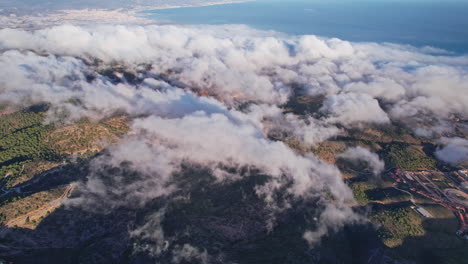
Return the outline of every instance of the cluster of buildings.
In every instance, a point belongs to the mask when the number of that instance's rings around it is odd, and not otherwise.
[[[457,185],[455,186],[459,186],[462,188],[468,186],[468,170],[461,170],[457,171],[454,171],[446,174],[447,178]]]
[[[412,192],[417,193],[434,201],[452,211],[459,221],[460,225],[456,234],[463,239],[468,240],[468,196],[467,192],[468,182],[468,170],[456,171],[444,174],[453,184],[449,185],[455,188],[450,188],[442,189],[441,184],[437,183],[440,179],[431,177],[431,173],[423,171],[411,172],[396,168],[388,174],[398,183],[405,184]],[[423,218],[429,218],[433,216],[428,211],[423,208],[414,206],[414,208]]]

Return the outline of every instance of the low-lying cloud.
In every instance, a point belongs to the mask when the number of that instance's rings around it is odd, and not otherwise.
[[[357,146],[359,147],[353,147],[349,148],[344,152],[339,154],[338,157],[342,158],[354,163],[363,162],[368,166],[374,176],[378,177],[383,171],[385,167],[385,163],[380,159],[378,155],[372,152],[365,148]]]
[[[80,195],[68,202],[90,209],[102,207],[110,210],[123,207],[140,208],[155,198],[168,195],[178,188],[172,177],[184,163],[201,165],[209,169],[219,182],[227,180],[233,173],[223,173],[224,168],[253,168],[270,177],[269,182],[257,188],[258,195],[271,205],[275,203],[273,194],[281,188],[297,199],[319,198],[325,209],[318,218],[317,229],[306,232],[304,238],[312,245],[318,243],[321,237],[348,224],[362,221],[362,217],[352,210],[353,196],[336,167],[322,161],[310,153],[300,154],[271,135],[277,134],[295,138],[309,147],[345,133],[346,129],[378,124],[404,123],[422,135],[435,138],[459,131],[458,116],[468,116],[468,56],[435,56],[413,48],[389,44],[353,43],[336,39],[324,39],[313,36],[287,36],[277,33],[259,31],[243,26],[124,26],[120,25],[82,26],[63,25],[34,31],[0,29],[0,67],[3,73],[0,77],[0,100],[15,108],[43,102],[51,103],[49,122],[65,117],[69,122],[85,117],[97,120],[121,111],[131,117],[131,132],[115,146],[110,146],[103,155],[93,161],[87,181],[80,184]],[[300,115],[285,112],[283,106],[296,94],[322,98],[316,112]],[[442,140],[444,146],[435,153],[439,159],[456,164],[466,158],[465,139]],[[352,161],[366,161],[376,176],[382,172],[384,165],[377,155],[357,146],[340,155]],[[173,259],[175,263],[193,258],[203,261],[207,258],[202,250],[183,244]],[[103,74],[104,70],[116,71],[120,66],[133,73],[135,81],[122,78],[117,82]],[[158,220],[133,231],[133,236],[146,236],[142,229],[161,225]],[[161,249],[163,245],[160,239],[153,242]]]
[[[354,123],[384,123],[393,120],[403,120],[410,124],[431,122],[433,126],[438,125],[444,120],[453,118],[453,114],[468,115],[467,75],[468,58],[464,56],[433,56],[423,51],[395,45],[355,44],[336,39],[323,39],[312,36],[285,36],[253,30],[243,26],[224,27],[138,26],[109,26],[81,27],[66,25],[30,32],[8,29],[0,30],[0,46],[2,50],[13,49],[34,50],[62,56],[73,56],[91,60],[95,58],[108,62],[117,62],[134,67],[144,63],[151,64],[155,73],[170,73],[169,78],[183,85],[216,97],[231,106],[244,102],[253,101],[271,104],[281,104],[286,102],[293,91],[292,87],[299,87],[302,92],[308,94],[319,94],[327,96],[322,111],[330,116],[330,121],[350,125]]]
[[[454,165],[459,165],[463,163],[468,163],[468,140],[463,138],[455,137],[453,138],[442,138],[438,141],[442,146],[435,153],[436,157],[440,160],[447,163]]]
[[[319,110],[329,115],[326,120],[329,122],[346,126],[357,125],[364,123],[374,123],[378,124],[389,123],[390,120],[386,113],[381,108],[377,100],[366,94],[344,93],[346,94],[331,95],[327,97],[322,108]]]

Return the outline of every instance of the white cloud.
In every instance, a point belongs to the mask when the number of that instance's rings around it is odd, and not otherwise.
[[[180,263],[183,261],[191,262],[192,263],[196,260],[200,263],[205,264],[209,263],[209,256],[206,250],[202,251],[195,247],[189,244],[185,244],[181,247],[179,247],[173,250],[172,255],[173,253],[172,262],[175,263]]]
[[[319,110],[321,111],[329,115],[329,116],[326,120],[331,123],[340,124],[347,126],[351,126],[356,124],[369,123],[389,123],[390,120],[386,113],[382,110],[377,100],[366,94],[344,93],[346,94],[331,95],[327,97],[322,108]]]
[[[30,32],[6,29],[0,31],[0,47],[4,49],[30,49],[62,55],[98,58],[108,62],[117,61],[130,65],[141,63],[151,63],[158,72],[173,71],[171,77],[193,88],[202,89],[226,102],[255,100],[268,103],[282,103],[286,101],[294,83],[303,86],[308,93],[358,97],[350,94],[363,94],[390,104],[390,117],[395,119],[414,118],[419,112],[430,113],[439,118],[447,118],[453,113],[467,114],[467,75],[468,57],[432,56],[403,46],[370,44],[355,44],[335,39],[325,40],[313,36],[295,37],[286,37],[271,33],[261,32],[240,26],[226,28],[211,26],[204,27],[158,26],[114,26],[80,27],[67,25]],[[451,87],[444,90],[438,87]],[[375,104],[370,104],[371,111]]]
[[[436,157],[440,160],[453,165],[458,165],[462,163],[468,162],[468,140],[463,138],[456,137],[452,138],[441,138],[438,142],[444,146],[438,149],[435,153]]]
[[[366,163],[372,171],[374,176],[379,176],[383,171],[385,167],[385,163],[380,159],[378,155],[372,152],[367,149],[357,146],[359,147],[355,147],[349,148],[344,152],[339,154],[338,157],[348,160],[352,162],[357,162],[361,161]]]
[[[345,185],[337,168],[321,161],[311,154],[299,155],[282,142],[270,140],[267,135],[277,130],[300,139],[307,145],[314,145],[343,132],[339,127],[358,127],[370,123],[388,123],[394,120],[412,123],[429,123],[419,133],[433,136],[440,132],[449,133],[453,128],[450,121],[454,114],[468,115],[467,57],[434,56],[405,46],[365,43],[357,44],[335,39],[323,39],[313,36],[289,36],[254,30],[244,26],[124,26],[120,25],[90,26],[65,25],[34,31],[0,29],[0,67],[3,73],[0,77],[0,100],[20,105],[49,101],[53,106],[49,119],[54,119],[53,111],[66,109],[70,121],[87,115],[96,120],[121,110],[133,118],[132,131],[121,143],[108,149],[108,154],[96,160],[87,180],[79,187],[83,195],[69,202],[91,208],[99,202],[111,209],[121,207],[141,207],[153,199],[170,193],[177,187],[172,181],[172,175],[184,161],[210,167],[220,181],[231,175],[220,173],[223,165],[234,167],[253,167],[271,176],[271,181],[255,190],[270,203],[275,203],[272,193],[289,183],[287,190],[293,197],[333,197],[333,202],[323,200],[325,209],[320,218],[318,228],[304,234],[308,242],[314,243],[329,231],[360,220],[350,207],[353,201],[351,190]],[[284,114],[281,107],[294,92],[325,96],[320,112],[311,116]],[[149,64],[152,68],[136,74],[142,83],[113,83],[98,72],[118,63],[135,72]],[[457,161],[466,154],[464,140],[449,141],[437,154],[448,162]],[[359,158],[365,157],[377,175],[384,165],[371,153],[360,151]],[[119,168],[114,176],[106,177],[105,169]],[[127,179],[127,171],[136,172],[135,177]],[[95,59],[103,61],[94,66]],[[127,163],[126,168],[120,168],[122,163]]]
[[[169,245],[169,241],[165,240],[165,236],[164,231],[161,224],[164,219],[165,209],[162,209],[146,217],[144,224],[131,231],[130,233],[130,237],[144,239],[145,243],[141,245],[134,249],[137,252],[145,252],[149,253],[153,255],[158,255],[167,250]]]
[[[279,137],[285,136],[298,138],[303,143],[307,146],[312,146],[322,142],[328,139],[343,133],[343,131],[335,126],[326,123],[325,121],[311,117],[304,118],[300,118],[296,115],[292,114],[284,114],[282,109],[276,106],[260,104],[250,106],[248,110],[248,115],[257,126],[263,130],[265,135],[276,135],[280,134]]]
[[[325,208],[317,220],[319,224],[317,228],[312,231],[308,231],[304,232],[303,237],[312,247],[320,243],[323,236],[327,235],[330,231],[335,232],[343,228],[346,224],[350,224],[363,223],[366,221],[364,217],[360,215],[353,212],[351,208],[347,206],[343,206],[326,203]]]
[[[233,120],[222,114],[207,114],[203,112],[196,112],[178,119],[169,119],[153,116],[143,119],[136,119],[132,127],[136,131],[142,131],[157,138],[166,144],[172,146],[173,155],[177,155],[179,160],[185,160],[208,166],[214,166],[221,164],[237,167],[246,165],[253,166],[274,177],[280,178],[285,174],[293,180],[293,185],[290,191],[294,194],[300,196],[315,195],[316,192],[328,191],[341,201],[352,200],[352,194],[346,185],[342,182],[340,174],[337,169],[318,160],[314,157],[303,157],[296,154],[282,142],[274,142],[265,138],[262,132],[252,125],[241,120]]]

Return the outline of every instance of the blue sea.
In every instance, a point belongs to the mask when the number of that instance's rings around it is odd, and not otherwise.
[[[258,29],[271,30],[297,35],[312,34],[327,37],[335,37],[345,40],[360,42],[387,42],[412,45],[418,47],[429,46],[450,51],[456,54],[468,54],[468,1],[461,1],[457,2],[443,1],[434,2],[421,0],[395,1],[382,0],[376,1],[361,1],[345,0],[340,2],[325,0],[281,0],[259,0],[250,2],[199,7],[193,7],[148,11],[144,11],[144,16],[160,20],[169,20],[177,23],[190,24],[245,24]]]

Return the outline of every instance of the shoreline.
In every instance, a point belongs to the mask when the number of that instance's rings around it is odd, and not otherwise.
[[[201,7],[205,7],[219,5],[234,4],[250,2],[257,1],[255,0],[232,0],[226,1],[220,0],[222,1],[218,1],[201,4],[191,5],[177,5],[155,6],[141,6],[133,8],[128,10],[128,15],[134,16],[134,17],[138,18],[149,19],[142,15],[140,14],[147,11],[149,15],[151,11],[159,10],[176,9],[182,8]],[[163,21],[161,20],[151,19],[149,20],[158,21]]]
[[[4,29],[9,28],[14,29],[33,30],[65,24],[80,25],[88,25],[92,23],[111,24],[139,24],[143,25],[152,24],[165,24],[173,22],[169,21],[147,18],[140,13],[147,11],[158,10],[209,6],[250,2],[256,0],[219,0],[205,3],[193,3],[189,4],[145,6],[138,6],[126,8],[104,9],[98,8],[65,9],[55,10],[37,14],[23,13],[24,10],[19,9],[15,10],[0,10],[0,29]]]
[[[155,10],[176,9],[180,8],[201,7],[220,5],[231,4],[243,3],[257,1],[255,0],[232,0],[226,1],[220,0],[222,1],[218,1],[201,4],[177,5],[154,6],[138,6],[134,8],[129,9],[130,12],[139,12]]]

